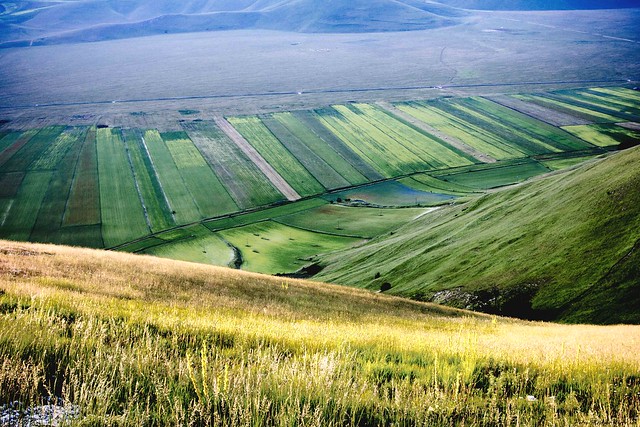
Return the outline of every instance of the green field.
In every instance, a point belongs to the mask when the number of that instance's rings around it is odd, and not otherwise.
[[[192,195],[195,202],[204,218],[217,216],[237,211],[238,207],[218,178],[213,172],[185,132],[170,132],[160,134],[170,152],[187,188]]]
[[[640,121],[640,109],[637,104],[629,103],[622,105],[615,101],[618,97],[610,97],[606,95],[594,94],[584,90],[565,90],[553,92],[546,95],[560,101],[571,103],[576,106],[595,111],[599,113],[606,114],[618,118],[618,121]]]
[[[88,130],[81,148],[72,183],[63,220],[63,226],[83,226],[100,224],[101,220],[100,203],[100,192],[98,176],[98,172],[96,138],[96,128],[93,127]],[[99,242],[101,247],[102,237],[99,236]]]
[[[146,217],[149,222],[150,226],[152,232],[157,232],[176,225],[175,219],[172,213],[159,181],[156,171],[139,134],[136,130],[131,129],[123,130],[123,136],[126,142],[129,155],[137,184],[137,188],[144,203]]]
[[[170,208],[177,224],[184,224],[194,222],[199,220],[203,217],[196,203],[192,193],[196,188],[190,189],[183,178],[181,171],[176,164],[171,153],[162,138],[159,132],[155,130],[146,130],[141,138],[142,143],[148,152],[158,176],[162,190],[166,196]]]
[[[0,236],[5,239],[28,241],[38,214],[39,208],[45,196],[48,187],[51,180],[52,172],[48,171],[31,171],[26,173],[19,189],[14,199],[4,199],[3,207],[5,211],[0,214]]]
[[[542,164],[533,160],[526,160],[512,164],[500,165],[496,167],[477,170],[463,171],[457,171],[449,173],[433,173],[432,176],[441,180],[457,185],[478,190],[484,190],[517,183],[524,181],[532,177],[549,172],[550,170]]]
[[[271,221],[265,221],[217,232],[220,236],[241,250],[243,260],[242,269],[270,274],[294,272],[309,263],[309,258],[316,255],[333,251],[354,245],[363,239],[353,238],[312,232],[288,226]]]
[[[277,222],[302,229],[324,233],[365,238],[371,238],[387,232],[418,217],[429,210],[422,208],[379,208],[353,207],[331,204],[322,206],[302,212],[275,218]]]
[[[130,163],[126,153],[124,143],[118,130],[108,129],[97,129],[96,135],[98,172],[100,189],[100,201],[103,239],[106,247],[110,247],[144,236],[150,232],[139,196]]]
[[[512,95],[516,98],[527,102],[531,102],[581,118],[597,123],[615,123],[621,121],[621,119],[610,114],[598,111],[583,105],[576,105],[576,102],[569,99],[558,97],[553,97],[547,94],[526,95]]]
[[[50,145],[51,149],[46,151],[33,165],[33,169],[45,169],[54,170],[46,193],[40,205],[37,218],[31,233],[29,240],[34,241],[67,244],[75,244],[72,234],[60,233],[74,177],[74,173],[80,152],[80,148],[84,142],[88,128],[74,128],[64,132]]]
[[[422,171],[458,166],[473,163],[470,159],[434,137],[421,132],[376,108],[366,104],[359,104],[346,106],[339,105],[317,111],[317,116],[322,123],[356,153],[384,176],[391,177]]]
[[[212,231],[216,231],[240,226],[262,221],[276,218],[282,216],[304,211],[327,204],[327,201],[321,198],[314,198],[310,199],[302,200],[252,212],[244,213],[204,222],[204,225]]]
[[[226,189],[240,209],[246,209],[270,204],[284,199],[283,195],[271,184],[265,176],[215,124],[211,122],[193,122],[183,125],[189,136],[204,157],[219,177]]]
[[[321,116],[317,112],[311,111],[297,111],[290,113],[314,134],[323,141],[346,162],[366,178],[371,181],[382,179],[383,177],[366,159],[362,158],[355,152],[337,136],[328,129],[322,122]]]
[[[323,193],[325,189],[276,137],[275,137],[258,117],[248,116],[250,117],[230,117],[227,119],[238,131],[260,154],[285,180],[299,194],[303,197]]]
[[[414,189],[426,192],[445,194],[456,196],[464,196],[476,192],[473,188],[457,184],[433,177],[427,173],[422,174],[416,174],[402,179],[398,181],[400,183]]]
[[[284,130],[290,134],[291,146],[292,153],[296,144],[301,151],[301,155],[296,157],[302,160],[301,157],[312,159],[312,163],[318,163],[313,166],[308,166],[309,171],[318,170],[314,174],[319,180],[326,175],[338,174],[340,178],[334,178],[336,181],[331,185],[324,185],[328,188],[334,188],[344,186],[345,180],[348,184],[355,185],[367,182],[367,178],[361,173],[330,145],[315,131],[299,118],[295,113],[283,113],[273,114],[269,123],[270,130],[274,131],[272,124],[274,120],[278,122]],[[287,139],[282,137],[280,133],[273,132],[284,144]],[[303,146],[307,148],[313,155],[305,154]]]
[[[595,124],[591,125],[571,126],[562,127],[568,132],[578,137],[591,142],[595,145],[602,147],[619,146],[617,145],[629,146],[638,144],[640,141],[640,131],[629,129],[613,124]]]
[[[169,236],[165,236],[170,242],[154,246],[139,252],[140,253],[173,259],[206,264],[222,266],[227,266],[232,263],[234,256],[232,249],[218,236],[212,233],[202,225],[198,225],[182,230],[184,234],[180,237],[176,236],[170,236],[174,238],[169,240]],[[164,239],[161,234],[160,239]]]

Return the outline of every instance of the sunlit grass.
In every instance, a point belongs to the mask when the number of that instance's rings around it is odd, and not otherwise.
[[[638,425],[640,381],[640,326],[572,326],[518,321],[450,309],[347,288],[265,276],[146,257],[49,246],[0,242],[0,404],[19,399],[25,406],[37,404],[44,396],[55,395],[80,408],[81,416],[73,422],[80,425],[579,425],[583,424]]]

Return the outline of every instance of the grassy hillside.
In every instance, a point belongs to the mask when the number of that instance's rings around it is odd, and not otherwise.
[[[0,406],[15,400],[24,410],[52,397],[76,416],[73,425],[311,425],[316,426],[427,425],[636,425],[640,410],[639,360],[640,334],[637,326],[573,326],[526,322],[481,315],[349,288],[257,275],[187,263],[117,253],[0,241]]]
[[[635,148],[524,184],[478,198],[462,205],[445,208],[429,214],[391,235],[383,236],[360,248],[330,256],[323,260],[325,267],[317,279],[374,289],[386,282],[392,286],[390,293],[486,311],[524,317],[554,319],[573,322],[615,323],[620,322],[639,323],[640,285],[638,281],[638,250],[640,234],[640,149]]]

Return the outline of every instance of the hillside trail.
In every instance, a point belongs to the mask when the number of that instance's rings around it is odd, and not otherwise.
[[[302,198],[286,181],[258,152],[229,122],[222,117],[216,116],[214,120],[216,124],[238,147],[264,174],[275,187],[290,201],[294,201]]]
[[[484,163],[494,163],[498,161],[496,159],[479,151],[459,140],[446,134],[415,118],[409,114],[397,108],[388,102],[380,101],[375,104],[390,113],[428,133],[435,136],[467,154]]]

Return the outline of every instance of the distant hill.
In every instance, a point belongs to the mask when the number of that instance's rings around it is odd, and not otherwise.
[[[490,10],[567,10],[598,9],[635,8],[640,7],[640,2],[637,0],[441,0],[440,2],[448,5],[467,9]]]
[[[415,0],[330,0],[326,1],[306,0],[196,0],[181,2],[165,0],[156,1],[150,0],[126,1],[120,0],[90,1],[79,2],[42,2],[36,1],[12,3],[0,16],[0,42],[6,46],[90,41],[167,33],[243,29],[267,29],[302,32],[369,32],[419,30],[454,25],[467,13],[462,10],[438,3]]]
[[[436,211],[395,232],[354,250],[336,253],[323,260],[325,267],[317,279],[373,289],[391,286],[390,293],[493,313],[536,319],[602,323],[640,322],[640,218],[640,147],[604,159],[590,162],[572,171],[557,174],[476,199],[465,204]]]

